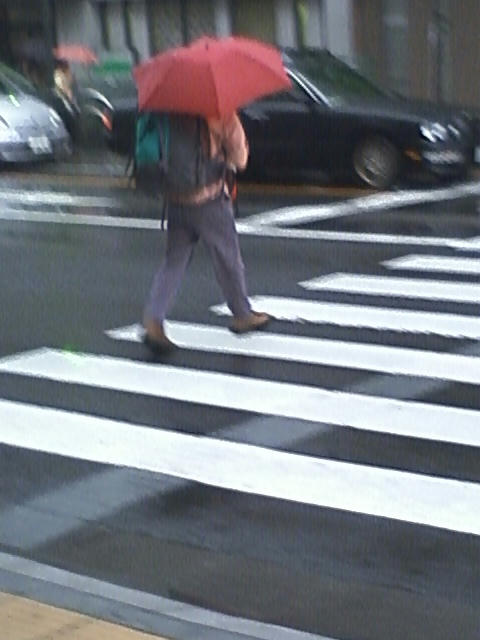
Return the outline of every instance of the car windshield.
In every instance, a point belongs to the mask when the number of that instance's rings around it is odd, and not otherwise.
[[[286,64],[291,66],[307,77],[329,103],[348,103],[356,98],[369,99],[389,96],[387,91],[383,90],[358,72],[328,52],[324,51],[316,52],[303,52],[292,54],[287,54],[285,58]]]
[[[34,95],[36,92],[34,86],[23,76],[0,62],[0,95],[12,95],[25,94]]]

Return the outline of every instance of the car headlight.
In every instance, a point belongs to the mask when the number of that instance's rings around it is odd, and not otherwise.
[[[448,138],[448,129],[443,125],[439,123],[425,123],[420,125],[419,129],[422,137],[431,142],[444,141]]]
[[[50,108],[49,111],[49,115],[51,124],[56,128],[60,127],[62,124],[62,120],[58,113],[52,108]]]

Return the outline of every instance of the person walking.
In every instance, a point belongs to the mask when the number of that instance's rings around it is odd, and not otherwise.
[[[143,319],[144,333],[143,341],[154,352],[165,352],[177,346],[166,335],[164,323],[167,314],[173,303],[197,241],[202,240],[209,251],[216,277],[233,317],[230,327],[232,332],[241,334],[260,329],[268,324],[271,318],[268,314],[253,310],[248,297],[244,266],[235,224],[232,202],[224,178],[197,189],[199,190],[187,196],[177,195],[168,197],[168,222],[166,255],[163,264],[155,275],[145,310]],[[247,166],[249,149],[244,130],[236,112],[229,116],[207,120],[210,138],[210,156],[214,158],[223,151],[227,167],[242,171]]]

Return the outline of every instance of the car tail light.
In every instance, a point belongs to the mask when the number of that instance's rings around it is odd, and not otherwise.
[[[102,123],[106,129],[110,132],[111,132],[113,127],[112,120],[112,119],[110,115],[106,113],[102,113],[101,115],[101,119]]]

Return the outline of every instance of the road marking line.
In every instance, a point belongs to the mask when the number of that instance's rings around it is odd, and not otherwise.
[[[302,224],[314,221],[318,221],[362,214],[367,210],[365,200],[373,196],[369,196],[333,204],[290,206],[249,216],[244,219],[246,224],[258,226],[269,226]]]
[[[349,327],[356,327],[405,332],[424,333],[459,338],[480,339],[480,318],[473,316],[417,311],[369,306],[322,302],[292,298],[269,296],[255,296],[251,298],[254,307],[270,314],[278,320],[298,322],[307,322]],[[219,315],[231,315],[225,303],[210,308]]]
[[[116,199],[112,197],[98,196],[87,196],[66,192],[44,191],[38,191],[0,188],[0,201],[5,202],[18,202],[24,205],[36,205],[41,204],[91,207],[105,207],[114,208],[119,206],[121,199]]]
[[[473,284],[462,282],[457,282],[404,278],[386,277],[371,275],[360,275],[344,273],[335,273],[298,283],[303,287],[309,290],[322,291],[330,291],[391,297],[400,297],[439,300],[445,300],[455,302],[480,303],[480,284]]]
[[[142,219],[123,217],[118,217],[101,215],[53,212],[17,210],[13,209],[0,209],[0,220],[20,222],[29,222],[63,224],[82,226],[94,226],[148,230],[161,230],[161,221],[154,219]]]
[[[456,257],[447,257],[423,255],[409,255],[382,262],[383,265],[391,269],[414,270],[420,270],[438,272],[444,272],[460,274],[469,274],[480,275],[480,259]]]
[[[51,349],[43,349],[0,360],[0,372],[27,376],[106,389],[256,413],[310,421],[398,435],[475,446],[480,446],[480,412],[475,410],[329,390],[315,387],[194,369],[190,369],[87,354],[74,354]]]
[[[346,232],[300,229],[291,228],[287,229],[249,224],[241,219],[237,223],[237,229],[240,234],[263,237],[293,239],[325,241],[332,242],[371,243],[394,245],[406,245],[428,247],[445,247],[465,251],[480,251],[480,239],[475,237],[466,239],[458,238],[398,235],[389,234]]]
[[[247,223],[258,225],[266,225],[270,226],[304,224],[322,220],[347,216],[352,216],[380,210],[384,211],[398,207],[432,202],[452,200],[464,196],[480,194],[480,184],[474,183],[466,183],[452,187],[429,190],[407,190],[394,193],[378,193],[331,205],[316,205],[300,207],[287,207],[251,216],[246,219]]]
[[[445,247],[465,251],[475,251],[480,250],[480,243],[478,238],[465,239],[459,238],[416,236],[346,232],[287,229],[263,226],[255,226],[239,220],[237,224],[237,230],[240,235],[274,238],[297,239],[336,242],[369,243],[430,247]],[[154,218],[134,218],[88,214],[66,213],[38,211],[27,211],[8,208],[0,209],[0,220],[16,222],[29,222],[118,228],[161,231],[161,222]]]
[[[276,334],[264,332],[241,337],[235,336],[223,328],[193,324],[168,321],[166,326],[171,339],[181,348],[204,351],[283,360],[379,372],[395,375],[418,376],[480,385],[480,358],[470,356],[368,344]],[[142,333],[141,325],[136,324],[131,326],[106,331],[107,335],[115,340],[140,342]]]
[[[473,483],[289,453],[248,445],[139,426],[87,415],[0,400],[0,441],[8,445],[106,464],[142,469],[225,489],[290,501],[447,529],[458,532],[480,535],[480,485]]]

